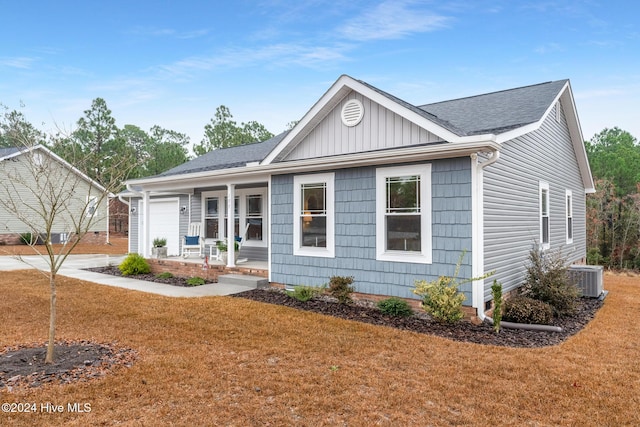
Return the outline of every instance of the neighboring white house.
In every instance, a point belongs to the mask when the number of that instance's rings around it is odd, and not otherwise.
[[[83,241],[91,241],[102,244],[108,240],[108,202],[106,198],[99,203],[100,195],[105,189],[73,166],[42,145],[30,147],[16,148],[0,148],[0,196],[4,202],[0,204],[0,241],[4,244],[15,244],[20,242],[20,235],[27,232],[45,238],[45,220],[39,218],[54,202],[49,200],[51,195],[33,193],[38,188],[46,188],[46,185],[36,185],[34,181],[39,180],[52,182],[55,188],[67,190],[69,195],[64,197],[68,203],[59,210],[49,236],[53,243],[63,242],[71,237],[75,231],[78,215],[92,216],[93,223]],[[7,210],[3,203],[15,202],[17,209]],[[38,205],[39,199],[46,201],[43,208]],[[33,224],[37,224],[37,229],[32,229],[26,222]],[[19,211],[18,216],[13,211]]]
[[[342,75],[290,131],[263,142],[211,152],[157,176],[127,181],[127,196],[131,197],[130,250],[149,256],[152,239],[160,234],[171,242],[170,252],[178,254],[180,242],[191,222],[201,223],[205,238],[232,240],[249,226],[244,245],[253,248],[253,256],[267,260],[270,281],[290,285],[321,285],[332,275],[354,276],[357,292],[412,298],[413,281],[452,274],[461,251],[467,250],[459,276],[474,277],[495,269],[494,278],[468,284],[461,289],[467,296],[466,304],[483,311],[485,302],[491,300],[490,283],[495,277],[507,292],[522,284],[527,257],[532,247],[561,248],[571,261],[582,260],[586,255],[585,194],[594,190],[570,83],[562,80],[426,105],[412,105],[357,79]]]

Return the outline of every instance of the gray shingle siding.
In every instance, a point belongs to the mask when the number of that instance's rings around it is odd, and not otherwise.
[[[434,161],[432,168],[432,224],[433,264],[417,264],[376,261],[376,204],[375,197],[376,167],[365,167],[335,171],[335,258],[319,258],[293,255],[293,175],[281,175],[272,177],[272,242],[272,281],[292,285],[309,285],[318,286],[328,282],[331,275],[354,276],[357,292],[415,298],[411,291],[415,280],[435,280],[439,275],[452,275],[461,250],[468,249],[459,277],[469,277],[471,270],[471,182],[470,159],[464,158]],[[467,296],[466,304],[471,304],[470,285],[466,285],[461,289]]]
[[[564,116],[558,124],[553,110],[538,130],[508,142],[504,144],[499,161],[486,169],[484,180],[484,233],[485,271],[496,270],[495,278],[502,283],[505,292],[521,285],[524,279],[529,252],[535,243],[539,242],[540,230],[539,181],[548,182],[550,192],[550,242],[552,250],[559,250],[572,261],[582,259],[586,253],[585,214],[585,191]],[[566,215],[565,190],[571,190],[573,199],[573,244],[566,245]],[[485,289],[485,300],[491,299],[488,279]]]

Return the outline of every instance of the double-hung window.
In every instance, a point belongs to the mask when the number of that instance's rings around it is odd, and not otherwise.
[[[540,182],[539,186],[540,210],[540,244],[542,249],[548,249],[550,246],[550,207],[549,184],[545,182]]]
[[[431,263],[431,164],[422,165],[382,168],[377,169],[376,176],[376,235],[377,259],[400,262]]]
[[[205,221],[205,237],[208,238],[217,239],[221,238],[220,228],[219,223],[219,197],[205,197],[205,209],[204,213]]]
[[[572,190],[566,190],[565,199],[566,197],[566,243],[569,244],[573,243],[573,223]]]
[[[254,195],[246,195],[246,222],[248,225],[247,234],[246,236],[247,240],[263,240],[263,223],[262,208],[263,198],[261,194]]]
[[[293,217],[294,229],[294,255],[299,255],[325,257],[334,257],[335,253],[334,240],[334,173],[294,176],[294,213]]]

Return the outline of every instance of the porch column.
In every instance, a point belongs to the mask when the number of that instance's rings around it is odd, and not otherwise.
[[[143,216],[143,226],[141,231],[142,235],[141,244],[142,248],[139,248],[139,251],[142,256],[146,258],[151,256],[150,251],[150,246],[151,246],[149,241],[150,229],[149,225],[150,221],[149,213],[150,211],[150,195],[149,191],[143,191],[143,213],[141,213]]]
[[[228,235],[226,236],[227,240],[227,267],[235,267],[235,197],[235,184],[227,184],[227,224]]]

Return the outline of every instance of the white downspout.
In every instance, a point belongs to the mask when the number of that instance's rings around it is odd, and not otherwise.
[[[483,197],[484,193],[483,176],[484,168],[496,162],[500,156],[500,151],[496,150],[491,153],[491,157],[483,163],[478,162],[478,153],[471,154],[472,184],[472,259],[472,277],[480,277],[485,274],[484,267],[484,214]],[[472,281],[472,306],[476,308],[478,317],[482,322],[486,318],[484,310],[484,279]]]

